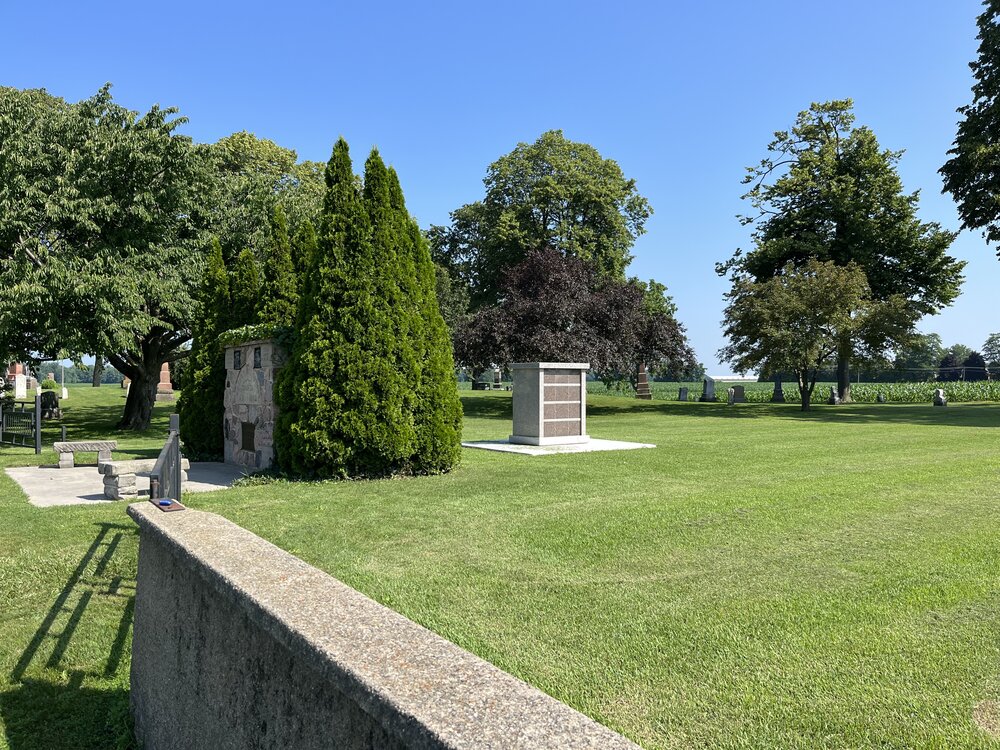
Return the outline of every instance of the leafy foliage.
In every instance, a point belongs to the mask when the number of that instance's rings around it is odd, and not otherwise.
[[[354,176],[347,142],[339,139],[326,169],[327,185],[319,243],[312,260],[297,312],[297,336],[288,364],[279,372],[277,394],[280,415],[275,438],[280,464],[285,471],[299,476],[322,477],[382,476],[397,473],[446,470],[457,460],[460,417],[448,340],[439,340],[444,324],[433,300],[433,270],[427,250],[405,209],[397,180],[374,150],[367,162],[362,193]]]
[[[964,371],[964,379],[968,381],[979,381],[988,379],[989,375],[987,368],[986,362],[982,355],[978,352],[972,351],[962,362],[962,367]]]
[[[759,282],[749,275],[737,276],[727,297],[724,324],[729,344],[718,353],[740,373],[759,369],[765,373],[792,372],[796,375],[803,410],[808,410],[819,372],[837,355],[840,342],[846,337],[855,342],[858,349],[871,358],[877,358],[888,344],[905,341],[913,324],[912,311],[901,296],[895,296],[884,302],[873,300],[863,271],[854,264],[840,266],[831,261],[822,262],[812,258],[799,266],[789,261],[778,275]]]
[[[140,430],[148,426],[161,364],[184,356],[197,306],[193,297],[203,265],[204,232],[211,209],[212,178],[205,160],[188,138],[175,132],[186,121],[173,110],[156,106],[141,116],[114,103],[107,85],[89,99],[72,105],[43,92],[0,88],[0,270],[0,348],[23,360],[82,352],[100,352],[133,382],[120,426]]]
[[[640,362],[674,364],[682,367],[694,364],[694,357],[684,335],[684,329],[659,303],[651,310],[649,288],[636,281],[623,282],[601,275],[593,265],[580,259],[565,256],[554,248],[532,252],[523,261],[506,272],[500,288],[503,303],[481,309],[456,333],[456,352],[460,363],[481,370],[495,364],[506,364],[517,361],[558,361],[589,362],[594,370],[612,379],[630,375]],[[662,290],[658,288],[653,292],[662,299]]]
[[[280,205],[275,207],[271,227],[271,240],[268,246],[264,264],[264,278],[259,301],[261,321],[276,326],[294,326],[298,297],[298,280],[293,261],[291,243],[288,235],[287,222],[284,211]]]
[[[988,242],[997,243],[1000,239],[1000,115],[1000,100],[998,94],[1000,83],[1000,0],[986,0],[984,12],[978,17],[979,39],[978,58],[970,64],[975,80],[972,88],[973,102],[957,110],[962,116],[954,143],[948,153],[951,157],[940,170],[944,180],[944,191],[951,193],[957,203],[963,229],[980,229]]]
[[[504,271],[522,261],[530,252],[553,247],[564,255],[590,261],[601,274],[621,280],[632,257],[629,252],[637,237],[645,232],[645,222],[653,212],[647,200],[637,193],[635,181],[625,177],[616,161],[605,159],[590,145],[568,141],[559,129],[543,133],[533,144],[521,143],[511,152],[490,165],[485,178],[486,194],[483,200],[463,206],[451,213],[451,227],[431,227],[428,236],[434,247],[434,258],[469,286],[473,305],[496,303]]]
[[[743,218],[744,224],[753,224],[754,250],[744,256],[739,252],[717,270],[722,274],[732,271],[748,274],[759,282],[781,273],[788,262],[800,266],[812,258],[842,265],[855,264],[864,274],[873,301],[905,300],[915,321],[950,304],[959,293],[964,263],[946,254],[956,234],[917,219],[918,193],[904,194],[896,168],[902,152],[882,150],[869,127],[855,127],[850,99],[811,105],[810,109],[800,113],[792,130],[777,132],[768,147],[769,156],[749,169],[743,183],[750,186],[745,196],[757,213]],[[839,388],[845,399],[850,393],[849,366],[851,358],[859,355],[857,341],[846,338],[839,342],[837,356]]]

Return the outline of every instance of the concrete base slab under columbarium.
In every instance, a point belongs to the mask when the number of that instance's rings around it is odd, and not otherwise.
[[[651,444],[590,438],[587,442],[571,444],[543,445],[516,443],[509,441],[471,441],[462,443],[462,447],[533,456],[625,450],[630,450],[657,447]]]

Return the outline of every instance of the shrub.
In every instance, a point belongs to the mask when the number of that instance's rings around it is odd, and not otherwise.
[[[59,387],[56,381],[50,379],[46,379],[41,381],[40,385],[43,390],[57,390]]]

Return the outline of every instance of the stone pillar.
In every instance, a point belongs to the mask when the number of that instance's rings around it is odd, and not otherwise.
[[[157,387],[156,401],[173,401],[175,397],[170,377],[169,363],[164,362],[161,367],[159,383]]]
[[[645,363],[640,363],[638,369],[636,391],[636,399],[651,400],[651,393],[648,382],[648,375]]]

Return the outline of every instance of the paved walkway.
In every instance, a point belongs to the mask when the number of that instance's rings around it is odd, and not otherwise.
[[[16,467],[6,469],[6,473],[19,484],[33,505],[41,507],[111,502],[118,502],[106,498],[103,493],[103,478],[94,465],[62,469],[51,467]],[[183,483],[183,492],[205,492],[230,488],[233,482],[245,474],[241,467],[215,462],[192,463],[188,472],[189,479]],[[137,475],[137,484],[140,497],[149,496],[149,476]]]

